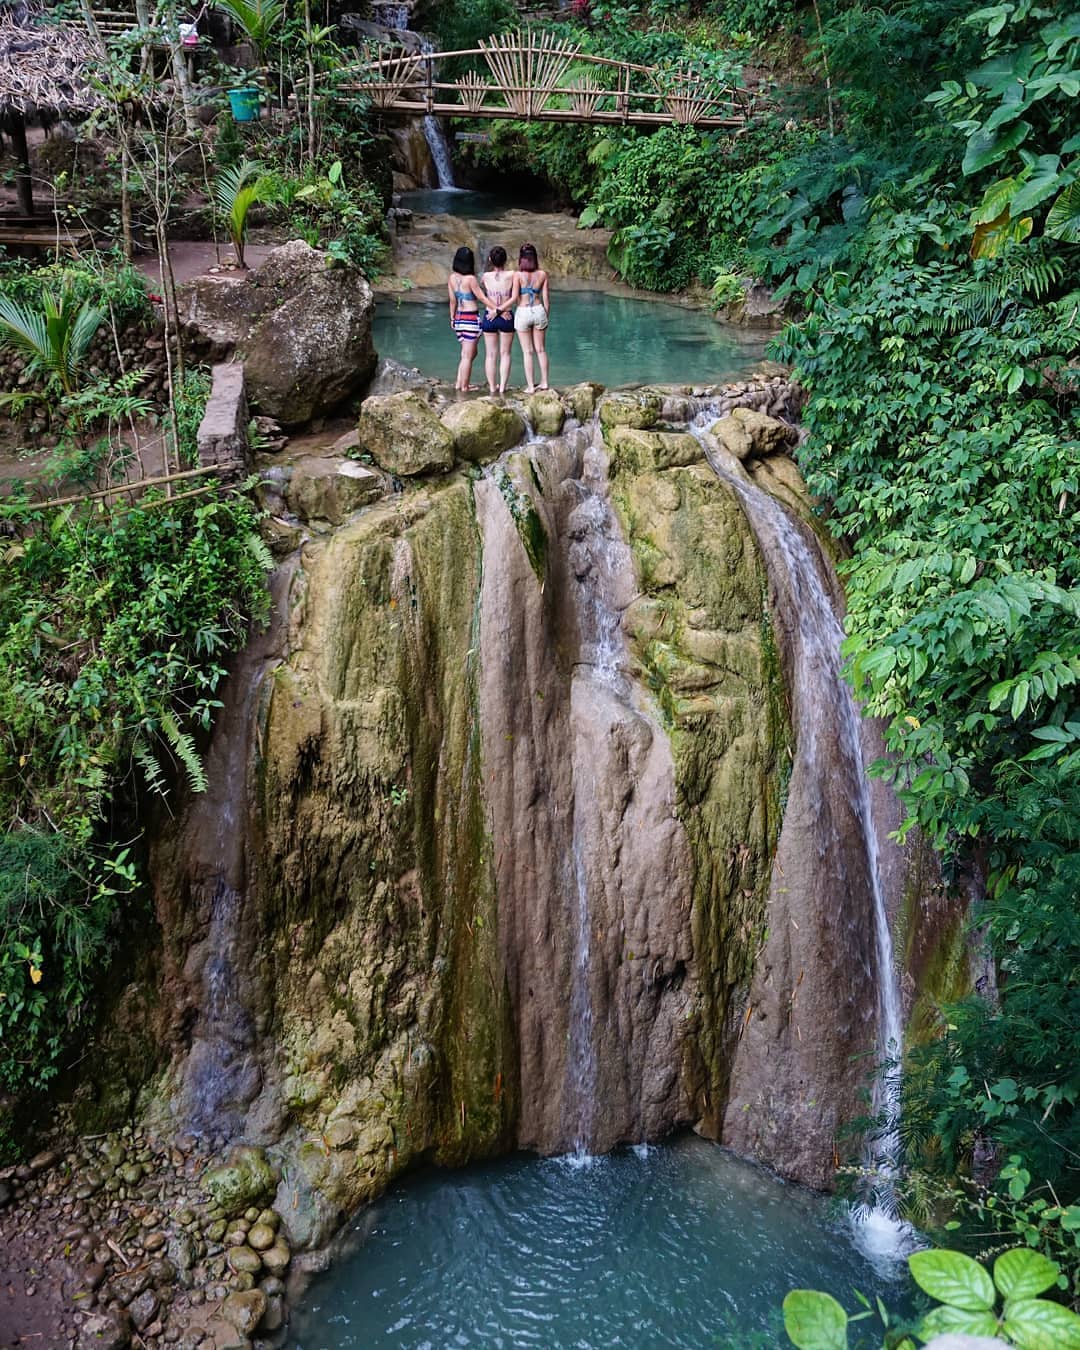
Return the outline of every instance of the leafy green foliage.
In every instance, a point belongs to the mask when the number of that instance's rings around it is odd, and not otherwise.
[[[21,540],[5,545],[0,559],[0,820],[6,833],[0,837],[0,1022],[5,1048],[0,1085],[13,1089],[41,1085],[54,1074],[61,1050],[86,1008],[107,949],[117,897],[132,889],[137,878],[126,847],[105,843],[112,802],[139,763],[150,788],[167,791],[171,756],[184,767],[195,791],[206,785],[194,738],[210,727],[225,654],[245,640],[250,619],[266,616],[263,557],[249,543],[257,517],[243,496],[213,496],[198,501],[115,512],[59,512],[41,518],[28,506],[6,503],[5,515],[23,521]]]
[[[1001,1254],[993,1265],[993,1278],[981,1264],[961,1252],[945,1249],[917,1251],[907,1259],[912,1278],[938,1305],[925,1314],[910,1335],[901,1328],[897,1336],[889,1333],[890,1317],[879,1301],[877,1311],[886,1328],[885,1345],[914,1350],[915,1340],[924,1341],[949,1333],[997,1338],[1026,1350],[1080,1347],[1080,1316],[1059,1303],[1038,1296],[1058,1285],[1061,1271],[1056,1263],[1027,1248],[1014,1248]],[[801,1350],[847,1350],[849,1324],[870,1316],[869,1310],[851,1318],[834,1298],[818,1291],[792,1290],[783,1301],[785,1327],[791,1342]]]

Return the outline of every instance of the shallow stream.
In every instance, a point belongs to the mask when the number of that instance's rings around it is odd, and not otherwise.
[[[667,302],[595,290],[565,289],[557,280],[552,282],[552,314],[548,337],[552,385],[560,388],[590,379],[612,388],[627,384],[710,383],[740,378],[762,359],[768,337],[715,321],[708,314]],[[405,299],[381,298],[374,325],[374,342],[379,353],[432,376],[453,381],[459,357],[458,344],[450,329],[447,296],[443,290]],[[511,388],[521,388],[524,380],[521,351],[515,337]],[[485,387],[483,340],[473,370],[473,383]]]
[[[828,1290],[854,1312],[855,1290],[897,1309],[905,1290],[891,1279],[894,1268],[873,1265],[856,1247],[845,1211],[834,1201],[792,1185],[698,1137],[686,1136],[667,1146],[629,1149],[598,1159],[516,1157],[450,1172],[427,1172],[399,1184],[357,1218],[345,1239],[346,1252],[311,1290],[292,1320],[293,1344],[305,1350],[390,1347],[400,1350],[457,1346],[578,1348],[623,1347],[726,1347],[730,1350],[771,1350],[785,1343],[780,1314],[783,1297],[794,1286]]]

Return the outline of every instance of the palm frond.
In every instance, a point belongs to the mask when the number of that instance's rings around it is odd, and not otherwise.
[[[11,348],[33,359],[45,362],[49,349],[49,340],[45,314],[28,309],[6,296],[0,296],[0,346]]]

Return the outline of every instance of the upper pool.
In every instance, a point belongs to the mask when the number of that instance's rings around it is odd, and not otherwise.
[[[768,336],[714,321],[708,314],[658,300],[590,290],[563,289],[553,282],[551,323],[548,332],[552,385],[560,388],[590,379],[610,387],[646,383],[709,383],[740,378],[762,359]],[[426,374],[453,382],[458,360],[458,345],[451,331],[445,291],[418,296],[380,299],[374,326],[375,344],[380,355],[418,368]],[[524,377],[520,348],[515,337],[511,388],[522,388]],[[482,341],[473,373],[473,383],[485,386]]]
[[[346,1254],[311,1288],[293,1320],[290,1344],[305,1350],[422,1350],[453,1346],[598,1350],[608,1347],[725,1347],[729,1350],[774,1350],[785,1343],[780,1310],[785,1293],[796,1286],[828,1290],[854,1312],[856,1290],[899,1311],[907,1290],[858,1251],[846,1212],[828,1199],[789,1184],[703,1140],[689,1135],[667,1146],[631,1149],[581,1164],[575,1160],[517,1157],[451,1172],[430,1172],[401,1182],[354,1221]],[[854,1344],[880,1344],[870,1333]]]

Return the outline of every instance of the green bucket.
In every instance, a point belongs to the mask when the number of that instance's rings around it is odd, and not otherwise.
[[[259,90],[250,86],[228,91],[228,95],[234,120],[238,122],[247,122],[258,119],[259,109]]]

